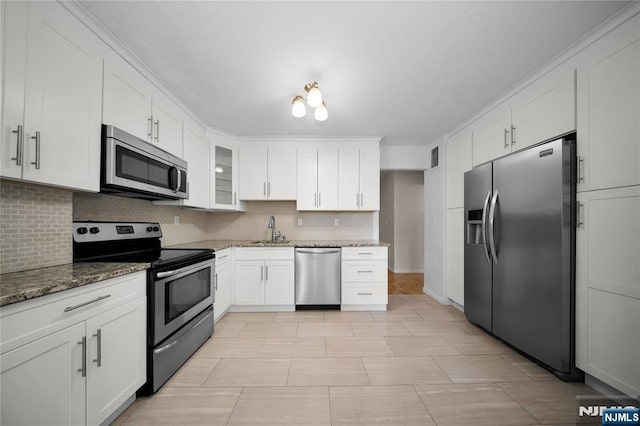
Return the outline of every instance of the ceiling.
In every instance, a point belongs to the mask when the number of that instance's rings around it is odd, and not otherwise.
[[[94,16],[143,62],[202,120],[210,126],[242,136],[382,136],[383,144],[396,145],[427,144],[451,130],[624,7],[628,2],[610,1],[258,1],[80,1],[81,5]],[[305,118],[296,119],[291,116],[291,101],[295,95],[304,94],[303,85],[317,80],[329,110],[329,119],[322,123],[314,121],[309,110]]]

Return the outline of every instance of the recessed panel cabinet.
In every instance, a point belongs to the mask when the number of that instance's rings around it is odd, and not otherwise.
[[[322,150],[298,151],[297,180],[297,210],[338,210],[339,206],[339,154],[337,149],[333,150]]]
[[[294,248],[270,248],[266,249],[254,248],[237,248],[236,252],[235,273],[235,298],[234,305],[241,306],[264,306],[287,310],[294,308],[295,299],[294,272]]]
[[[379,150],[358,150],[340,149],[339,154],[339,210],[379,210],[380,182]]]
[[[447,241],[446,257],[447,261],[446,288],[446,293],[447,297],[460,305],[464,305],[464,208],[458,208],[454,209],[448,209],[446,217]]]
[[[1,176],[95,192],[99,189],[99,167],[101,123],[102,77],[101,65],[103,52],[100,40],[81,24],[57,2],[8,2],[4,5],[3,39],[4,47],[4,78],[1,169]]]
[[[447,208],[458,208],[464,206],[464,173],[472,168],[472,131],[468,128],[459,132],[447,141],[446,154],[446,174],[447,178],[446,182],[447,194]]]
[[[239,163],[240,173],[240,185],[239,194],[241,200],[296,200],[296,149],[284,149],[260,147],[248,147],[240,150],[240,159]]]

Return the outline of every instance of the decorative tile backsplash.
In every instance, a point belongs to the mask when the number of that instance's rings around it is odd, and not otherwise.
[[[72,262],[72,220],[120,221],[151,221],[160,223],[163,231],[162,245],[166,246],[213,239],[264,240],[271,238],[271,230],[266,227],[270,215],[276,216],[276,228],[290,240],[330,239],[334,240],[353,239],[372,240],[376,226],[377,215],[371,212],[298,212],[294,201],[247,202],[247,212],[239,213],[207,212],[174,206],[155,205],[150,201],[100,194],[74,192],[69,190],[5,180],[0,180],[2,195],[0,206],[1,227],[0,272],[6,273],[57,265]],[[303,225],[297,225],[300,218]]]
[[[0,185],[0,273],[6,273],[70,263],[72,259],[72,191],[68,190],[6,180],[2,179]]]

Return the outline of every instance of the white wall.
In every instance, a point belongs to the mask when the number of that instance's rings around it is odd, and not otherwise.
[[[382,145],[380,148],[380,168],[383,170],[412,170],[423,171],[428,163],[427,158],[427,150],[424,145],[392,146],[388,146]]]
[[[394,257],[393,272],[398,273],[424,273],[424,249],[425,241],[423,237],[424,233],[424,179],[423,172],[394,172],[394,201],[395,205],[394,224],[395,235],[394,242]]]
[[[388,267],[393,270],[394,260],[395,235],[394,230],[394,211],[395,207],[394,198],[394,174],[389,172],[381,172],[380,191],[381,191],[380,198],[379,231],[380,240],[389,243],[390,245],[388,252]]]
[[[424,292],[442,303],[449,303],[445,296],[445,273],[444,269],[445,243],[445,179],[446,149],[443,138],[427,147],[427,153],[438,144],[440,157],[439,162],[440,166],[434,169],[424,171],[424,216],[425,220],[424,235],[425,246],[424,251]]]

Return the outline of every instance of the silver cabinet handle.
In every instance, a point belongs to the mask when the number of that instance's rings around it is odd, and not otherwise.
[[[582,157],[578,157],[578,182],[584,182],[584,158]]]
[[[214,285],[215,291],[218,291],[218,275],[216,272],[215,277],[215,287]]]
[[[269,277],[268,279],[268,265],[266,265],[265,268],[265,281],[268,281]]]
[[[358,270],[358,273],[372,273],[375,271],[371,270]]]
[[[108,298],[111,297],[111,294],[107,294],[109,295],[100,296],[96,298],[86,302],[81,303],[77,305],[72,306],[64,308],[64,312],[68,312],[97,302]]]
[[[148,119],[148,131],[147,135],[150,137],[148,138],[152,138],[153,128],[153,118],[151,115]]]
[[[172,270],[170,271],[162,272],[158,272],[156,275],[158,279],[163,278],[169,277],[174,275],[178,273],[180,271],[176,270]]]
[[[268,182],[267,185],[267,196],[270,196],[271,192],[270,191],[270,182]]]
[[[373,252],[359,252],[356,254],[361,255],[373,255]]]
[[[102,364],[101,359],[101,329],[98,329],[96,333],[92,336],[97,338],[97,358],[91,361],[94,362],[97,364],[97,367],[101,367]]]
[[[263,194],[265,197],[267,193],[266,190],[266,182],[263,182]]]
[[[487,235],[486,237],[487,229],[486,223],[487,218],[488,208],[489,201],[491,197],[491,191],[489,190],[486,195],[486,197],[483,206],[482,219],[482,223],[481,228],[483,241],[484,253],[487,261],[490,265],[491,261],[489,250],[487,243]]]
[[[77,342],[77,344],[82,346],[82,361],[81,368],[80,368],[76,371],[82,373],[82,377],[86,377],[86,336],[83,336],[81,340],[82,341]]]
[[[577,211],[576,216],[577,216],[576,227],[579,228],[583,226],[584,224],[583,218],[583,214],[584,204],[580,202],[578,202],[576,208]]]
[[[358,193],[356,193],[356,203],[357,207],[360,207],[359,200],[360,198]]]
[[[225,256],[220,256],[219,258],[220,260],[228,257],[230,255],[223,255]]]
[[[155,123],[156,127],[156,131],[155,140],[158,141],[159,141],[159,131],[160,127],[159,126],[159,118]]]
[[[318,193],[318,207],[322,206],[321,205],[321,193]]]
[[[264,266],[261,266],[261,281],[264,281]]]
[[[238,193],[234,192],[234,198],[233,205],[235,206],[237,203],[237,194]]]
[[[41,140],[40,131],[36,131],[36,135],[31,137],[31,139],[35,139],[36,144],[36,148],[35,161],[30,163],[34,165],[36,169],[40,169],[40,152]]]
[[[511,126],[511,144],[512,146],[516,144],[515,133],[516,127],[512,125]]]
[[[504,148],[508,148],[509,146],[507,140],[507,138],[509,131],[506,127],[504,130]]]
[[[23,146],[23,142],[24,138],[23,127],[22,125],[17,125],[17,130],[13,130],[12,133],[16,133],[17,135],[16,153],[16,157],[12,157],[11,160],[15,160],[17,166],[22,166]]]
[[[373,293],[363,293],[359,292],[358,295],[373,295]]]
[[[317,193],[314,193],[314,207],[317,207]]]
[[[491,202],[489,216],[489,238],[491,254],[494,263],[497,264],[498,262],[497,253],[495,245],[494,226],[495,213],[498,197],[498,191],[497,188],[494,192]]]
[[[360,196],[360,207],[363,207],[363,194],[361,191]]]

